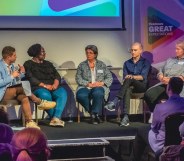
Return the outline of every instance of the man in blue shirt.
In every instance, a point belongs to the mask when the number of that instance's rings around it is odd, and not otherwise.
[[[130,103],[131,93],[141,93],[146,91],[147,87],[147,78],[150,68],[150,63],[145,59],[141,56],[143,49],[142,45],[140,43],[136,42],[132,44],[130,51],[132,58],[128,60],[124,63],[123,70],[123,83],[117,95],[116,96],[113,101],[107,103],[107,105],[105,105],[105,108],[110,111],[115,111],[115,108],[119,101],[123,99],[123,112],[124,116],[120,124],[120,126],[128,126],[129,124],[128,112],[130,107]]]

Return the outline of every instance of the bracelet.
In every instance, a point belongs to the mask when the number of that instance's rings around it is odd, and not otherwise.
[[[45,83],[43,87],[46,88],[47,86],[46,87]]]

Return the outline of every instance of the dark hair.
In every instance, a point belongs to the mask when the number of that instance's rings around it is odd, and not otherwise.
[[[13,135],[14,134],[12,129],[9,125],[2,123],[0,123],[0,143],[10,143],[12,139]]]
[[[10,144],[6,143],[0,143],[0,160],[3,161],[13,161],[13,157],[11,148]]]
[[[31,46],[30,46],[27,52],[29,56],[34,57],[38,56],[41,52],[41,48],[42,48],[41,44],[35,44]]]
[[[12,56],[15,51],[15,48],[10,46],[5,46],[2,50],[2,57],[5,58],[8,56]]]
[[[15,160],[18,161],[22,161],[23,159],[26,161],[47,161],[48,158],[50,154],[50,151],[47,145],[47,139],[45,134],[40,130],[36,128],[26,128],[22,130],[15,133],[12,139],[11,144],[18,152],[15,157]]]
[[[173,91],[172,92],[176,94],[180,94],[183,88],[183,80],[181,78],[177,77],[173,77],[171,78],[170,79],[168,85],[169,85],[169,89]]]
[[[97,59],[98,53],[98,48],[94,45],[89,45],[85,47],[85,51],[87,51],[89,49],[93,51],[96,56]]]

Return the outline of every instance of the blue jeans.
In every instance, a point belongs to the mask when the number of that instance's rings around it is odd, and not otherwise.
[[[76,96],[77,100],[85,109],[87,111],[90,113],[95,114],[99,114],[100,110],[101,112],[103,102],[104,100],[104,91],[103,87],[98,87],[90,89],[86,88],[82,88],[78,90]]]
[[[48,114],[50,118],[57,117],[57,118],[61,118],[62,113],[66,104],[67,98],[67,94],[66,90],[62,87],[59,87],[59,88],[53,91],[50,91],[44,88],[41,88],[34,91],[34,94],[41,99],[47,100],[50,101],[55,101],[56,103],[56,107],[52,109],[46,110],[46,111]]]

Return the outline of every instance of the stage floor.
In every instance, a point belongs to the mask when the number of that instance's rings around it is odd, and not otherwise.
[[[130,122],[130,125],[126,127],[120,127],[118,122],[117,122],[115,118],[97,125],[89,124],[89,120],[85,119],[84,121],[83,119],[81,123],[74,122],[70,123],[66,121],[65,126],[64,128],[60,127],[53,127],[49,126],[49,120],[40,120],[38,125],[42,128],[41,129],[46,135],[49,141],[50,140],[76,139],[89,138],[103,138],[110,142],[110,144],[107,148],[106,150],[106,154],[112,158],[118,161],[129,161],[130,153],[131,153],[132,145],[134,139],[138,128],[142,127],[143,126],[148,126],[150,125],[139,122]],[[19,124],[15,123],[17,122],[11,121],[11,126],[20,126],[20,122]],[[52,159],[56,159],[60,157],[57,156],[59,152],[58,151],[56,156],[56,154],[52,155]]]
[[[148,124],[146,124],[139,122],[130,122],[130,125],[126,127],[120,127],[118,121],[117,123],[116,119],[112,119],[110,120],[97,125],[90,124],[88,119],[86,119],[79,123],[75,122],[69,122],[65,121],[65,126],[64,128],[60,127],[53,127],[49,126],[49,120],[41,120],[39,121],[39,125],[42,131],[45,133],[49,140],[68,139],[88,138],[97,138],[101,137],[105,138],[118,137],[127,138],[131,136],[135,136],[136,134],[137,129],[141,127],[142,126],[148,126]],[[21,127],[20,122],[15,121],[11,121],[9,125],[16,127]]]

